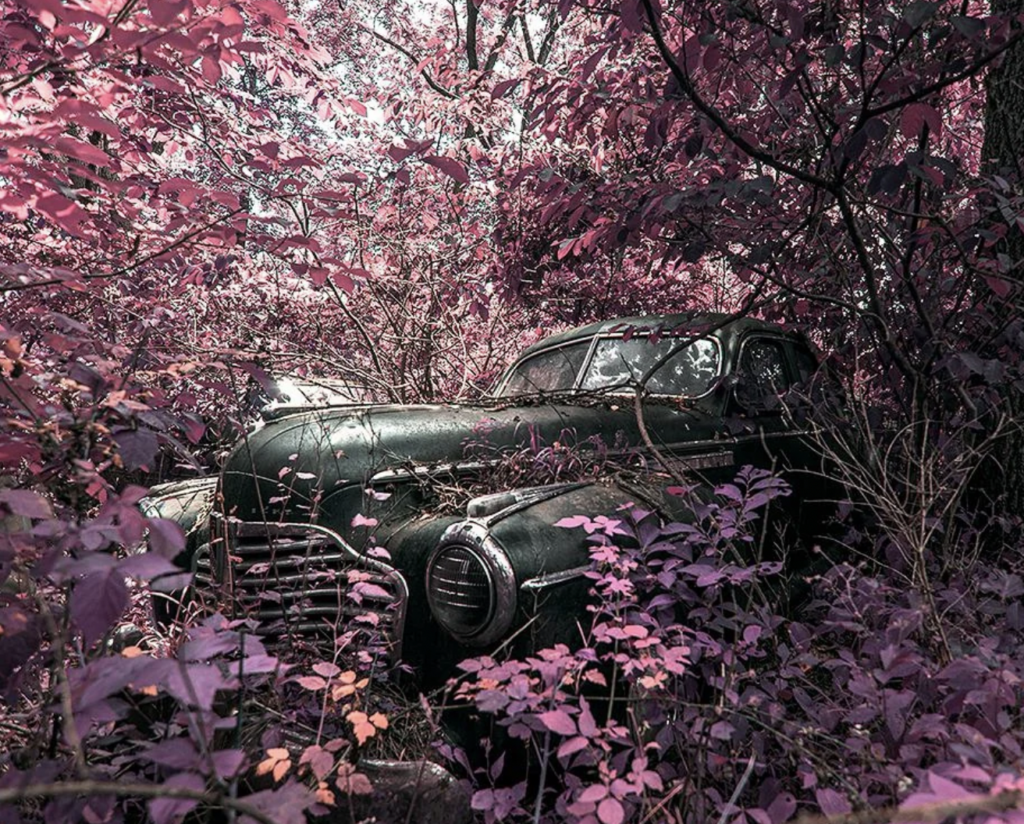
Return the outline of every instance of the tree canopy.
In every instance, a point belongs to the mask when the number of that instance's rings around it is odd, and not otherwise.
[[[272,373],[337,378],[367,397],[399,403],[479,396],[514,352],[554,328],[626,314],[702,309],[774,320],[805,331],[845,383],[849,498],[869,514],[868,538],[878,558],[904,557],[912,586],[930,592],[935,559],[946,576],[961,559],[1019,540],[1023,513],[1024,181],[1022,170],[1024,11],[1016,0],[601,0],[311,0],[4,0],[0,38],[0,512],[13,524],[0,542],[0,574],[76,587],[62,631],[78,635],[82,659],[129,606],[124,577],[168,572],[94,559],[110,544],[136,544],[147,528],[170,556],[183,536],[134,512],[143,484],[215,469],[219,444],[246,425],[246,400]],[[55,619],[46,602],[5,595],[0,608],[0,668],[14,672],[30,658]],[[35,628],[36,646],[3,646],[11,615]],[[203,795],[194,780],[157,818],[168,822]],[[587,814],[611,824],[625,807],[596,798]],[[209,698],[235,681],[208,673]],[[73,749],[77,734],[69,717],[59,734]],[[184,695],[169,668],[160,687]],[[123,688],[134,676],[124,668],[108,682]]]

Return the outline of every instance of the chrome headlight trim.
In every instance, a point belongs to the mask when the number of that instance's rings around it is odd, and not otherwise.
[[[445,530],[437,546],[432,552],[427,562],[426,585],[428,602],[432,613],[440,625],[456,639],[470,645],[483,646],[497,641],[505,635],[515,619],[517,607],[517,587],[515,575],[508,555],[483,524],[475,521],[464,521],[452,525]],[[439,617],[430,583],[431,573],[437,560],[444,551],[455,547],[462,547],[471,552],[481,561],[490,580],[492,599],[486,623],[480,628],[470,633],[462,633],[446,625]]]

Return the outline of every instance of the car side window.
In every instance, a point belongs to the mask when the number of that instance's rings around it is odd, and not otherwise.
[[[754,409],[770,409],[777,406],[779,395],[786,391],[790,384],[786,368],[785,353],[780,343],[769,339],[750,339],[743,344],[738,371],[738,382],[736,390],[736,399],[743,408]]]

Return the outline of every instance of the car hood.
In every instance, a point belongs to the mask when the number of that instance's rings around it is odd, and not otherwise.
[[[540,403],[533,405],[375,405],[326,408],[270,421],[246,435],[229,456],[222,474],[223,498],[233,509],[225,514],[246,520],[308,522],[316,511],[329,513],[332,501],[348,492],[416,478],[417,474],[478,472],[502,450],[538,450],[556,443],[594,449],[598,441],[614,453],[644,447],[631,398],[615,398],[583,403]],[[720,435],[721,424],[706,413],[669,402],[645,404],[644,418],[649,437],[654,444],[677,452],[689,444],[706,444]],[[321,523],[349,519],[351,512],[339,513]]]

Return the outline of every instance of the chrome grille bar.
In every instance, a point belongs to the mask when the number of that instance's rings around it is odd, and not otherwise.
[[[274,638],[296,633],[302,636],[322,636],[353,628],[364,629],[382,642],[385,654],[393,663],[399,661],[409,588],[401,574],[386,563],[357,552],[337,532],[317,525],[288,523],[276,524],[241,522],[218,516],[214,532],[223,538],[208,552],[200,552],[196,559],[195,582],[199,588],[220,588],[229,596],[239,617],[254,617],[262,622],[257,632]]]

